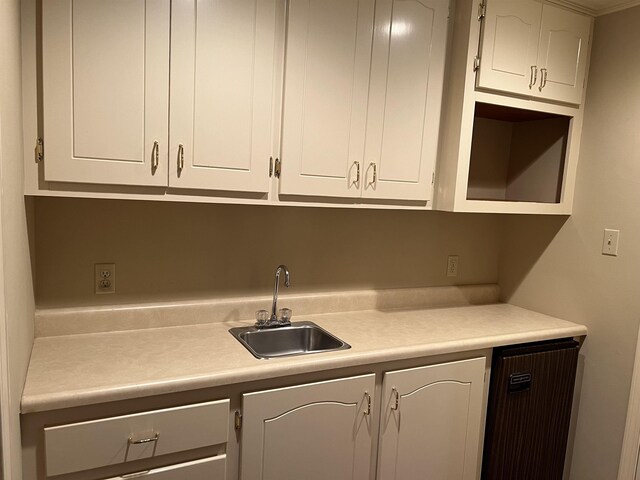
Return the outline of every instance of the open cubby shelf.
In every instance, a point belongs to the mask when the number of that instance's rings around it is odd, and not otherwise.
[[[477,102],[475,108],[473,134],[467,193],[467,200],[553,203],[560,203],[561,198],[568,139],[572,117]]]

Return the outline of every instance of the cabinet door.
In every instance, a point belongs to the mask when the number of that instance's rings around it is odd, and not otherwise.
[[[373,51],[365,159],[366,163],[363,197],[408,200],[427,200],[432,198],[432,179],[437,153],[448,21],[448,0],[378,0],[376,7],[376,19]]]
[[[592,19],[589,17],[546,4],[544,5],[538,57],[538,66],[542,74],[542,81],[534,91],[536,95],[543,98],[577,104],[581,104],[587,63]]]
[[[370,475],[372,398],[375,386],[375,374],[360,376],[247,394],[243,396],[243,413],[241,475],[242,480],[325,480],[330,479],[351,480],[368,480]]]
[[[167,186],[170,16],[169,0],[48,0],[43,3],[43,69],[45,164],[45,179],[49,181]]]
[[[172,3],[171,94],[171,144],[169,162],[169,182],[171,187],[256,192],[267,192],[269,183],[268,169],[272,146],[274,95],[274,62],[276,11],[276,0],[177,0]]]
[[[381,424],[378,463],[378,480],[476,480],[479,475],[478,471],[485,364],[486,360],[481,358],[386,373],[383,384]]]
[[[360,197],[361,183],[358,179],[358,163],[362,174],[367,103],[374,9],[374,0],[290,0],[288,13],[282,147],[282,170],[280,194],[350,197]]]
[[[542,3],[534,0],[486,0],[486,14],[484,20],[482,45],[480,58],[481,62],[477,80],[478,87],[504,91],[519,94],[530,95],[534,88],[534,80],[540,80],[535,75],[540,28],[542,13]]]

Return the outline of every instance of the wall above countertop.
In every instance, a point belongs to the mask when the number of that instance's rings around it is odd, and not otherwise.
[[[499,216],[404,211],[342,210],[51,198],[37,198],[35,208],[36,299],[39,308],[131,304],[271,295],[275,266],[285,262],[291,271],[292,287],[280,293],[297,295],[307,292],[341,291],[497,283],[501,220]],[[94,294],[94,264],[116,263],[116,294]],[[459,255],[458,277],[446,277],[448,255]]]

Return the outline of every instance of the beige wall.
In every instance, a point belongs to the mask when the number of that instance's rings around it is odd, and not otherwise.
[[[4,444],[5,460],[11,469],[6,478],[16,480],[21,479],[21,453],[19,419],[20,400],[33,339],[34,302],[27,232],[27,216],[23,191],[23,167],[20,38],[20,0],[3,0],[0,4],[0,122],[2,130],[0,140],[0,171],[1,205],[0,214],[2,229],[2,256],[1,273],[4,278],[4,317],[1,323],[6,333],[8,378],[8,395],[9,419],[3,419],[3,427],[10,430],[10,442]]]
[[[325,290],[422,286],[497,282],[499,217],[487,215],[467,215],[425,212],[192,204],[42,198],[36,201],[37,302],[41,306],[95,304],[228,296],[271,292],[275,268],[281,263],[288,264],[292,275],[292,288],[297,292]],[[101,262],[116,262],[116,295],[94,295],[93,264]],[[446,278],[447,254],[460,255],[459,277]]]
[[[501,259],[500,276],[504,299],[512,303],[588,325],[589,333],[584,350],[585,367],[571,476],[573,480],[615,480],[618,468],[640,315],[640,247],[640,133],[640,63],[636,61],[640,50],[640,7],[597,18],[596,24],[573,216],[564,223],[564,219],[553,218],[511,217],[505,222],[504,247]],[[604,227],[622,229],[619,257],[601,256]]]

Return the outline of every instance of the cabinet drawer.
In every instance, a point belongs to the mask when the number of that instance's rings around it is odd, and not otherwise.
[[[225,480],[226,468],[226,455],[221,455],[215,457],[174,465],[152,470],[138,474],[134,473],[122,476],[111,478],[107,480],[140,479],[165,480]]]
[[[51,476],[91,469],[156,456],[214,445],[227,443],[229,424],[229,399],[219,401],[172,408],[53,427],[44,428],[47,476]]]

